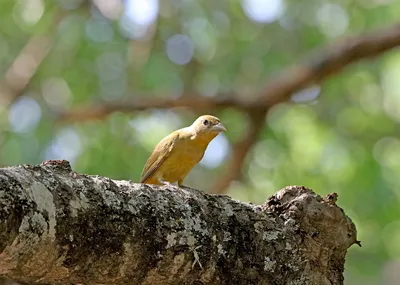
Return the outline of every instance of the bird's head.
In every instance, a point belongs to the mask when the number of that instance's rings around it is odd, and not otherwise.
[[[222,124],[218,118],[210,115],[205,115],[198,117],[191,126],[191,128],[193,128],[197,134],[209,134],[216,135],[221,132],[225,132],[226,130],[225,126]]]

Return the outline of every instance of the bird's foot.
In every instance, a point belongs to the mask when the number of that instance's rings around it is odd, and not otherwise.
[[[167,181],[161,180],[160,179],[160,183],[164,186],[172,187],[173,186],[177,186],[172,183]]]

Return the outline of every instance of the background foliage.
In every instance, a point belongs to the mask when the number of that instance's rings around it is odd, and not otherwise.
[[[157,142],[171,131],[190,124],[200,114],[185,108],[165,110],[147,110],[130,114],[114,113],[100,120],[70,123],[57,120],[61,111],[101,102],[113,102],[125,99],[202,96],[215,97],[221,94],[235,93],[249,100],[258,94],[269,78],[284,67],[299,61],[315,49],[343,38],[390,25],[399,20],[400,2],[388,0],[297,1],[293,0],[194,1],[186,0],[126,0],[123,4],[118,0],[99,0],[92,3],[78,0],[45,1],[41,0],[2,0],[0,6],[0,70],[2,77],[0,100],[0,163],[4,166],[24,163],[35,164],[47,159],[68,159],[77,172],[102,175],[117,179],[138,180],[144,163]],[[227,193],[237,200],[263,203],[270,194],[287,185],[305,185],[322,195],[332,192],[339,193],[339,204],[356,223],[363,248],[353,247],[349,250],[345,272],[345,284],[398,284],[400,268],[400,143],[399,135],[400,107],[400,52],[395,50],[374,59],[353,64],[341,73],[294,96],[297,104],[281,104],[273,108],[266,117],[267,124],[246,158],[240,179],[231,183]],[[185,181],[186,185],[207,191],[227,169],[232,144],[240,139],[247,126],[248,116],[233,107],[211,113],[221,118],[229,131],[213,141],[200,165],[196,167]]]

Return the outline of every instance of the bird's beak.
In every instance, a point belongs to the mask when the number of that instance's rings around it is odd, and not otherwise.
[[[227,131],[227,130],[223,124],[222,123],[218,123],[218,124],[213,126],[212,129],[213,131],[218,132],[223,132]]]

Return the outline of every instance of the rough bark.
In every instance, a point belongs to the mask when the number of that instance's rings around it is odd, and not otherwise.
[[[52,161],[38,166],[25,165],[0,169],[0,276],[22,281],[55,284],[267,284],[343,284],[343,271],[347,248],[356,242],[356,229],[352,222],[336,204],[336,194],[323,198],[305,187],[291,186],[284,188],[271,197],[262,205],[254,205],[236,201],[224,195],[210,195],[191,188],[156,187],[125,181],[117,181],[102,177],[73,173],[67,161]]]

